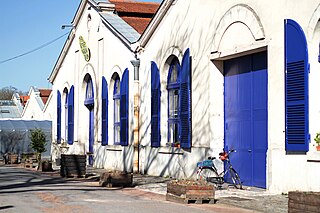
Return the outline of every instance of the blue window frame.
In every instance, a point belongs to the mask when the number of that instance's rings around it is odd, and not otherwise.
[[[113,96],[113,100],[114,104],[113,103],[114,109],[114,144],[119,145],[120,143],[120,79],[118,75],[117,74],[114,80]]]
[[[106,77],[102,77],[102,117],[102,132],[102,145],[104,146],[108,144],[108,87],[107,82],[105,78]]]
[[[160,79],[159,70],[156,63],[155,62],[151,62],[151,146],[154,147],[159,147],[161,138],[160,133],[160,116],[161,118],[160,111],[160,97],[161,93],[160,88]]]
[[[61,94],[58,89],[57,94],[57,143],[60,144],[61,142]]]
[[[178,144],[183,148],[191,148],[191,76],[191,70],[190,53],[188,48],[184,53],[181,66],[180,66],[179,62],[176,57],[171,62],[169,70],[167,87],[168,91],[168,142],[174,146]]]
[[[68,139],[68,105],[69,93],[67,88],[64,88],[63,92],[65,100],[64,103],[64,139],[67,143]]]
[[[128,144],[128,134],[129,122],[128,118],[129,108],[129,83],[129,73],[128,69],[125,69],[124,74],[123,72],[122,79],[120,85],[120,144],[123,146],[127,146]]]
[[[286,105],[285,109],[286,119],[285,117],[286,125],[286,152],[309,152],[309,111],[308,88],[308,76],[309,72],[307,43],[305,35],[302,29],[298,23],[289,19],[285,21],[285,97],[285,101]]]
[[[174,58],[171,63],[170,66],[168,76],[168,82],[167,86],[168,94],[168,143],[174,146],[178,144],[180,144],[180,127],[179,129],[180,121],[180,105],[179,107],[180,99],[180,80],[179,76],[181,67],[177,58]]]
[[[72,145],[74,141],[74,86],[71,86],[70,91],[68,97],[68,144]]]

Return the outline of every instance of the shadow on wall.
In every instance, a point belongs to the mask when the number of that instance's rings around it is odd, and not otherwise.
[[[179,13],[171,27],[172,31],[166,37],[167,39],[160,43],[162,44],[154,59],[161,69],[168,56],[167,52],[170,47],[179,47],[183,53],[185,49],[190,48],[190,54],[192,57],[191,72],[192,92],[191,90],[192,120],[192,146],[196,145],[202,151],[196,151],[202,154],[187,153],[181,154],[159,154],[159,149],[150,148],[150,116],[143,116],[149,113],[148,105],[150,97],[149,91],[141,90],[141,105],[146,107],[142,107],[140,113],[142,118],[140,126],[147,126],[141,136],[142,141],[148,141],[144,149],[145,154],[143,167],[146,174],[154,168],[159,171],[160,176],[167,175],[175,177],[183,175],[186,177],[188,172],[193,165],[188,165],[188,162],[195,162],[202,160],[203,156],[207,156],[210,149],[210,143],[213,139],[213,134],[210,129],[211,123],[210,107],[212,107],[209,100],[210,92],[205,85],[210,85],[210,66],[214,67],[211,61],[206,56],[210,53],[213,40],[213,33],[208,33],[208,29],[203,28],[195,35],[199,35],[198,44],[195,44],[193,35],[195,30],[199,25],[196,18],[191,20],[187,17],[190,10],[190,5],[186,5],[186,9],[184,13]],[[151,76],[151,69],[147,69],[147,78],[141,88],[150,88]],[[168,70],[160,70],[160,77],[168,76]],[[161,106],[167,104],[167,99],[163,95],[161,98]],[[168,79],[161,79],[161,87],[164,88]],[[214,26],[214,21],[212,18],[206,26]],[[165,131],[161,125],[162,141],[167,139],[162,135]],[[161,117],[161,123],[165,122],[166,117]],[[196,172],[196,162],[193,167]],[[192,154],[192,159],[187,159]],[[190,47],[191,44],[197,48]]]

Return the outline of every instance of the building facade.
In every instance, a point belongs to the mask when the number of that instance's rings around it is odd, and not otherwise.
[[[244,185],[265,188],[273,192],[286,192],[290,190],[320,190],[320,152],[316,151],[313,139],[320,130],[318,123],[320,104],[317,94],[317,80],[319,76],[319,46],[320,32],[319,27],[320,9],[318,1],[313,0],[306,4],[300,1],[254,1],[250,0],[228,1],[164,0],[146,29],[131,41],[120,33],[107,17],[107,10],[102,10],[99,4],[112,11],[111,4],[91,1],[82,1],[74,21],[75,25],[50,77],[57,105],[54,128],[55,143],[68,142],[68,153],[87,153],[89,157],[88,163],[94,166],[109,169],[132,171],[153,175],[170,176],[181,178],[195,178],[196,163],[209,156],[216,156],[223,150],[237,149],[231,159],[242,180]],[[219,170],[224,166],[220,163]],[[137,64],[140,60],[139,70]]]

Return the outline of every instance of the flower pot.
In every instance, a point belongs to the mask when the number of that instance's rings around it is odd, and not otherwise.
[[[320,151],[320,145],[318,145],[317,147],[316,145],[316,150],[319,151]]]

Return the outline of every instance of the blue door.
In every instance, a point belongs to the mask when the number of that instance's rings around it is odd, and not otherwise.
[[[94,134],[94,111],[92,107],[89,112],[89,152],[92,153],[93,153]],[[93,165],[93,154],[90,154],[89,157],[89,165]]]
[[[251,55],[241,57],[225,61],[224,64],[225,86],[225,150],[236,149],[237,152],[232,154],[230,158],[234,167],[239,174],[244,185],[266,188],[266,162],[267,140],[267,52],[262,52]]]

